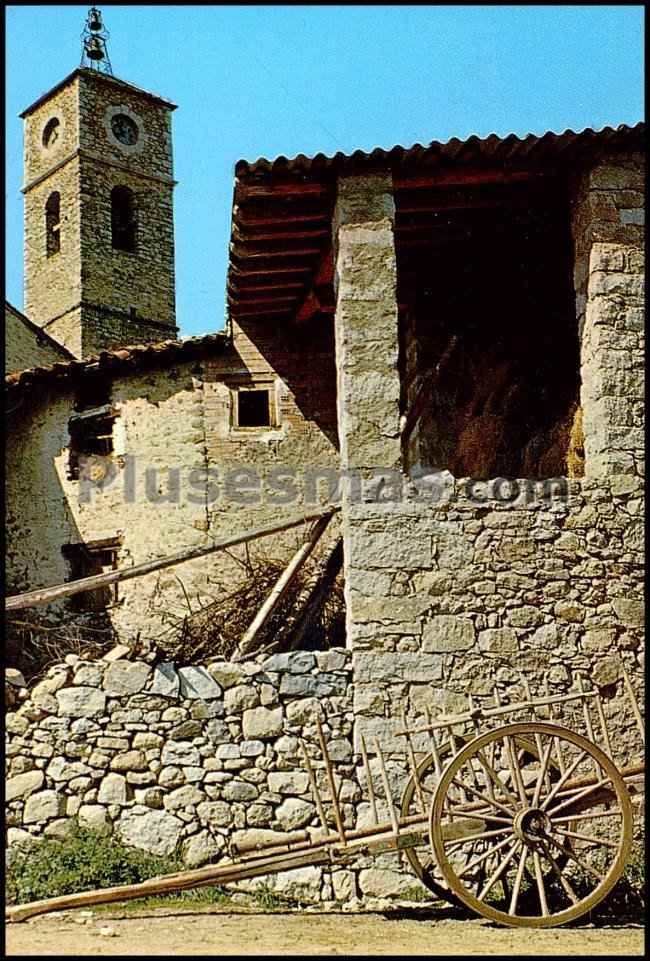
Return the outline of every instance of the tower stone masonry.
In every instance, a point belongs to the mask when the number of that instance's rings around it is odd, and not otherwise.
[[[176,336],[175,305],[171,113],[176,105],[112,76],[80,67],[23,112],[25,127],[24,165],[25,227],[25,309],[29,317],[79,358],[101,349],[136,342],[158,341]]]

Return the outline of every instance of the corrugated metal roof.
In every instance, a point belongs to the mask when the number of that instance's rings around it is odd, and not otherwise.
[[[633,126],[622,124],[616,127],[606,126],[599,130],[587,128],[579,132],[568,129],[561,133],[549,131],[540,136],[529,134],[522,138],[512,134],[502,138],[493,133],[482,139],[474,135],[463,141],[455,137],[445,142],[433,141],[427,145],[417,144],[407,147],[396,145],[389,149],[377,148],[369,152],[357,150],[350,154],[338,152],[330,157],[321,152],[311,157],[300,154],[292,158],[280,156],[271,161],[262,157],[252,163],[242,159],[235,166],[235,177],[266,174],[282,175],[335,172],[389,165],[398,167],[440,159],[456,163],[468,163],[488,160],[495,163],[532,162],[591,146],[616,148],[622,146],[642,146],[645,126],[642,121]]]
[[[37,384],[59,384],[87,374],[104,373],[119,375],[147,367],[163,366],[192,360],[210,353],[220,353],[226,350],[230,342],[226,334],[218,333],[178,340],[167,340],[148,344],[132,345],[104,351],[84,359],[59,362],[46,366],[32,368],[5,376],[5,384],[8,389],[30,388]]]

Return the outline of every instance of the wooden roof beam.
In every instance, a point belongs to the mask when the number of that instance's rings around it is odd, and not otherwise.
[[[294,265],[271,265],[246,263],[238,264],[231,261],[229,269],[229,276],[236,277],[257,277],[281,274],[289,275],[304,274],[310,273],[311,268],[308,264]]]
[[[233,235],[237,241],[245,243],[253,241],[254,242],[286,240],[311,239],[329,237],[331,233],[330,229],[326,228],[309,230],[282,230],[274,231],[260,232],[252,231],[248,228],[243,228],[239,225],[235,224],[233,230]]]
[[[230,247],[231,254],[244,260],[262,258],[305,257],[321,254],[321,248],[313,243],[298,242],[295,246],[287,242],[281,242],[276,249],[270,242],[262,243],[257,243],[253,241],[240,241],[238,242],[231,242]]]
[[[293,181],[279,182],[275,179],[269,182],[252,184],[240,181],[236,182],[235,194],[237,202],[251,198],[298,196],[312,197],[332,195],[332,185],[310,181]]]
[[[538,170],[533,169],[521,170],[497,169],[473,169],[459,167],[445,170],[440,169],[428,174],[418,174],[410,175],[404,173],[393,176],[393,190],[398,191],[425,188],[488,184],[511,184],[529,181],[533,182],[553,176],[555,172],[547,168]]]

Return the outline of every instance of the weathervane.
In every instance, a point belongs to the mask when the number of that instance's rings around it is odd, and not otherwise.
[[[105,28],[102,19],[100,10],[93,6],[89,10],[82,35],[82,51],[81,66],[96,70],[113,76],[112,67],[108,53],[107,44],[109,33]]]

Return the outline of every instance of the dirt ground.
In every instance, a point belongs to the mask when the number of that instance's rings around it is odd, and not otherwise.
[[[309,913],[305,912],[237,913],[208,907],[182,909],[150,908],[133,911],[106,910],[43,916],[5,927],[7,956],[110,956],[329,955],[507,955],[611,955],[644,955],[644,943],[642,926],[610,927],[583,926],[548,930],[500,928],[483,919],[463,920],[441,917],[430,912],[344,913]]]

